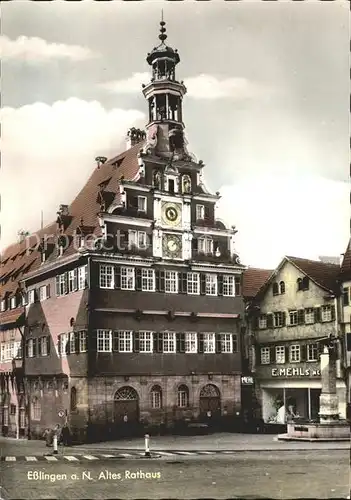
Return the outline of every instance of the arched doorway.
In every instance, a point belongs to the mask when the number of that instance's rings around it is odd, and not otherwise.
[[[207,421],[210,425],[217,423],[221,415],[221,410],[220,391],[214,384],[208,384],[202,388],[200,392],[200,418]]]
[[[136,433],[139,420],[139,398],[136,390],[129,386],[124,386],[115,393],[114,400],[114,421],[116,434],[120,436],[130,436]]]

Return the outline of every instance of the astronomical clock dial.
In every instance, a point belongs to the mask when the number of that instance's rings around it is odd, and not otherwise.
[[[167,202],[162,204],[162,222],[166,225],[176,227],[174,226],[179,226],[181,222],[181,205],[175,203],[171,203]]]
[[[176,235],[165,234],[163,238],[163,254],[165,257],[174,258],[181,258],[182,256],[182,240],[180,236]]]

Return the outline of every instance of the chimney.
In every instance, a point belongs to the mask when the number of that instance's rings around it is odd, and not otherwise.
[[[129,149],[137,144],[146,138],[146,134],[143,130],[133,127],[128,130],[126,141],[126,145],[127,149]]]
[[[19,230],[17,234],[18,234],[18,242],[21,243],[26,239],[26,237],[30,235],[30,233],[29,232],[24,230]]]
[[[58,214],[61,215],[69,215],[68,205],[60,204],[59,206],[59,210]]]

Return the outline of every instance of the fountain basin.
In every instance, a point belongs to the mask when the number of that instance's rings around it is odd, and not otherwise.
[[[287,424],[287,433],[278,435],[278,440],[293,441],[346,441],[350,440],[350,425],[345,419],[332,422],[325,423],[303,422],[291,422]]]

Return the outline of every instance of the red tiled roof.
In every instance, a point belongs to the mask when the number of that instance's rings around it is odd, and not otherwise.
[[[255,297],[259,290],[269,278],[273,272],[273,270],[262,269],[258,268],[249,268],[243,271],[243,298],[248,299]]]
[[[100,230],[97,215],[101,210],[97,195],[100,189],[99,184],[107,180],[105,190],[116,193],[115,201],[118,201],[119,192],[118,183],[122,176],[127,180],[132,180],[136,175],[139,169],[137,155],[145,142],[141,141],[133,147],[96,168],[83,188],[72,202],[68,209],[70,217],[68,226],[63,233],[68,236],[72,236],[83,218],[83,226],[91,226],[97,235]],[[51,235],[46,241],[53,243],[58,235],[58,227],[56,221],[29,236],[22,242],[12,244],[1,252],[0,276],[5,278],[15,272],[19,273],[14,281],[10,277],[3,282],[0,281],[0,299],[15,294],[18,287],[18,281],[23,278],[25,274],[40,267],[41,263],[41,257],[38,247],[42,238]],[[0,325],[9,322],[8,311],[0,313]],[[64,257],[76,253],[71,239],[70,245],[64,252]],[[21,307],[11,311],[11,322],[15,315],[20,315],[22,311]],[[53,252],[46,261],[55,260],[56,256]]]
[[[289,256],[285,257],[317,284],[328,291],[337,292],[339,288],[337,283],[340,273],[340,266],[336,264],[327,263],[319,261],[312,260]]]

